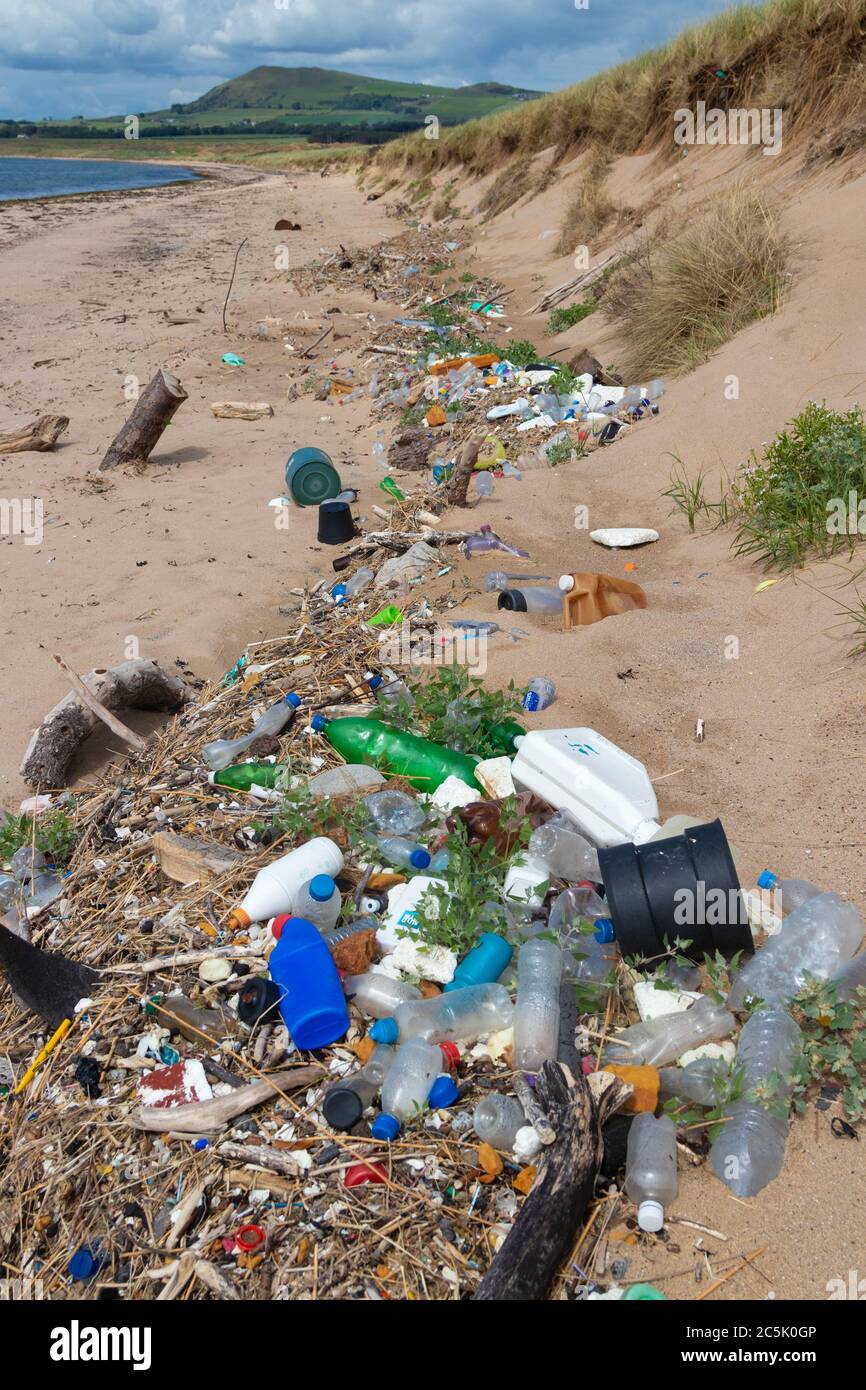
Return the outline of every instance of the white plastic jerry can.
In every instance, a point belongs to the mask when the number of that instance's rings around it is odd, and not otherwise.
[[[388,906],[376,933],[376,941],[382,954],[388,955],[394,951],[402,935],[417,930],[417,914],[420,901],[429,888],[445,889],[443,879],[417,874],[404,883],[397,884],[388,892]]]
[[[533,730],[516,741],[518,750],[511,766],[514,782],[547,800],[555,809],[567,811],[581,829],[599,846],[608,847],[631,841],[640,844],[652,838],[660,828],[657,799],[648,774],[643,764],[593,729],[587,728]]]

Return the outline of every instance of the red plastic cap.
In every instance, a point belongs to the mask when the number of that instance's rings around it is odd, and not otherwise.
[[[260,1226],[253,1224],[246,1224],[238,1229],[235,1234],[235,1243],[243,1253],[251,1253],[266,1241],[265,1231]]]
[[[284,926],[291,918],[291,914],[284,914],[273,919],[271,925],[271,932],[275,940],[280,940]]]
[[[438,1044],[449,1069],[455,1069],[459,1064],[461,1055],[456,1044],[450,1041],[446,1041]]]

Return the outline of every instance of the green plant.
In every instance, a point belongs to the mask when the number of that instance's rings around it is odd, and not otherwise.
[[[479,845],[470,844],[466,825],[459,817],[444,844],[449,856],[443,884],[433,886],[424,893],[418,905],[416,930],[403,934],[416,936],[428,946],[442,946],[462,957],[476,945],[481,932],[501,932],[505,924],[502,914],[493,906],[500,901],[505,877],[510,864],[521,852],[529,837],[528,819],[518,824],[515,801],[510,806],[506,801],[500,815],[500,825],[514,833],[515,849],[507,856],[501,856],[492,838]]]
[[[555,335],[581,321],[595,311],[598,306],[594,298],[588,298],[581,302],[565,307],[556,307],[551,311],[548,322],[548,331],[551,335]]]
[[[843,549],[851,553],[861,534],[859,508],[849,517],[849,498],[866,496],[866,423],[859,405],[842,414],[811,401],[765,449],[761,460],[753,453],[731,488],[739,514],[734,544],[737,554],[749,556],[769,567],[788,568],[799,566],[812,554],[825,558]]]
[[[545,449],[545,453],[550,466],[554,467],[566,462],[570,461],[575,446],[572,440],[570,438],[558,441],[550,445]]]
[[[407,679],[414,703],[404,698],[388,709],[388,722],[402,728],[417,730],[420,723],[428,739],[459,751],[469,751],[482,757],[497,756],[502,751],[490,737],[489,726],[509,719],[521,709],[520,692],[512,680],[504,690],[489,690],[482,678],[471,676],[466,666],[455,664],[436,668],[435,673],[425,677],[411,672]]]
[[[567,364],[560,363],[546,385],[546,390],[556,394],[565,394],[570,392],[575,388],[577,377]]]
[[[66,864],[71,857],[80,833],[75,827],[67,813],[60,809],[43,813],[34,819],[26,815],[18,817],[8,816],[0,824],[0,862],[7,863],[19,848],[33,845],[47,860],[56,865]]]
[[[794,1106],[801,1113],[805,1108],[807,1090],[816,1084],[831,1082],[842,1087],[842,1104],[849,1119],[860,1120],[866,1116],[866,988],[861,987],[855,1000],[842,1003],[832,981],[810,980],[794,1003],[793,1012],[803,1034],[803,1053],[794,1071]]]
[[[841,605],[837,612],[839,617],[848,620],[853,627],[855,635],[854,644],[849,650],[848,655],[854,657],[866,654],[866,602],[858,597],[857,605]]]
[[[694,532],[697,515],[707,512],[707,504],[704,490],[705,476],[700,471],[692,480],[688,477],[684,465],[677,455],[671,453],[676,465],[671,476],[669,487],[660,494],[672,501],[671,514],[679,511],[686,517],[690,532]]]
[[[352,847],[360,842],[369,826],[369,820],[360,797],[340,801],[327,797],[317,797],[310,792],[307,782],[298,785],[282,787],[283,797],[276,814],[268,823],[272,830],[284,837],[290,845],[302,844],[315,835],[329,835],[345,846]]]

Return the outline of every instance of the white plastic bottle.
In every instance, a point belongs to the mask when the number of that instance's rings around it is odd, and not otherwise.
[[[294,899],[292,910],[295,915],[310,921],[323,932],[331,931],[336,925],[340,918],[342,903],[341,895],[333,878],[327,874],[317,874],[301,885]]]
[[[601,873],[595,848],[585,839],[563,813],[557,812],[555,816],[532,832],[528,844],[529,853],[541,859],[548,865],[550,874],[572,883],[587,879],[601,883]]]
[[[704,1043],[728,1037],[735,1028],[735,1018],[725,1007],[708,996],[702,996],[693,1006],[684,1012],[667,1015],[629,1027],[607,1043],[605,1050],[611,1062],[632,1057],[646,1065],[661,1067],[675,1060],[686,1052]]]
[[[559,993],[562,975],[562,952],[555,943],[535,937],[521,947],[518,959],[518,979],[517,1000],[514,1017],[514,1063],[521,1071],[536,1074],[545,1061],[556,1059],[559,1047],[560,1009]]]
[[[383,1083],[381,1101],[382,1111],[371,1128],[374,1137],[388,1140],[395,1138],[402,1124],[416,1117],[425,1108],[432,1084],[443,1071],[443,1052],[439,1047],[416,1036],[400,1047]]]
[[[202,750],[202,760],[211,771],[220,771],[239,760],[256,738],[268,735],[273,736],[281,732],[292,720],[301,701],[300,696],[294,693],[289,693],[260,716],[249,734],[237,739],[229,740],[217,740],[206,744]]]
[[[648,1112],[635,1116],[629,1131],[627,1150],[625,1191],[638,1208],[638,1224],[643,1231],[654,1232],[661,1230],[664,1224],[665,1210],[677,1196],[676,1132],[675,1125],[669,1116],[656,1117]]]
[[[503,895],[508,902],[529,907],[540,907],[544,900],[543,888],[549,883],[551,873],[546,861],[525,851],[509,868],[504,882]]]
[[[534,792],[557,809],[566,811],[582,832],[598,845],[608,847],[630,841],[645,843],[659,830],[657,800],[645,766],[594,730],[587,728],[533,730],[516,741],[518,750],[512,764],[513,780],[522,787]]]
[[[403,1043],[418,1036],[428,1042],[471,1042],[481,1036],[511,1027],[514,1020],[514,1010],[508,991],[504,986],[495,983],[469,986],[430,998],[401,1004],[392,1018],[381,1018],[369,1031],[374,1041]]]
[[[418,988],[405,981],[393,979],[383,973],[370,971],[364,974],[344,977],[343,984],[346,996],[365,1013],[376,1019],[392,1017],[401,1004],[421,999],[422,995]]]
[[[239,928],[280,915],[294,912],[296,896],[302,885],[318,874],[338,875],[344,864],[342,852],[334,842],[326,837],[315,837],[283,857],[270,863],[260,870],[240,905],[233,910],[228,921],[229,928]]]
[[[507,1152],[511,1152],[517,1132],[527,1124],[523,1108],[515,1098],[493,1092],[477,1102],[473,1115],[473,1125],[478,1138],[484,1143],[488,1143],[495,1149]]]
[[[774,1113],[762,1100],[775,1102],[775,1106],[790,1099],[792,1073],[802,1046],[801,1032],[784,1008],[760,1009],[750,1017],[741,1031],[734,1068],[743,1072],[743,1095],[725,1107],[725,1122],[711,1149],[711,1163],[716,1174],[738,1198],[753,1197],[780,1174],[783,1167],[789,1117]],[[755,1097],[755,1089],[769,1086],[766,1097]]]
[[[831,979],[851,959],[863,939],[865,925],[853,905],[842,901],[836,893],[829,892],[810,898],[784,919],[781,930],[756,951],[734,978],[728,998],[730,1008],[739,1009],[748,997],[759,998],[770,1004],[783,1004],[794,998],[804,986],[807,974],[817,979]]]

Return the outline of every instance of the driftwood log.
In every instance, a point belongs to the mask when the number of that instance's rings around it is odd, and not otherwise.
[[[216,418],[237,419],[252,421],[268,417],[273,417],[274,413],[273,407],[267,402],[216,401],[211,403],[211,411]]]
[[[100,721],[95,713],[72,692],[50,710],[31,737],[19,773],[29,785],[43,790],[65,787],[69,767],[75,755]],[[113,668],[92,670],[82,681],[98,703],[110,710],[127,708],[174,712],[195,697],[183,681],[163,670],[154,660],[129,660]]]
[[[464,445],[457,463],[448,491],[448,503],[457,506],[468,506],[468,488],[483,441],[479,438],[470,438]]]
[[[144,465],[175,413],[187,398],[187,393],[178,379],[162,367],[156,373],[139,398],[127,420],[107,451],[100,465],[100,470],[107,470],[122,465]]]
[[[273,1099],[281,1093],[317,1085],[327,1074],[322,1066],[311,1065],[294,1068],[272,1074],[268,1078],[236,1088],[229,1095],[170,1108],[139,1106],[127,1118],[135,1128],[155,1133],[172,1131],[185,1134],[202,1134],[220,1130],[232,1120],[265,1102]]]
[[[537,1086],[538,1098],[557,1134],[554,1143],[543,1152],[539,1174],[506,1239],[472,1298],[476,1301],[522,1301],[543,1299],[564,1259],[568,1255],[593,1194],[603,1154],[601,1123],[616,1103],[618,1087],[610,1087],[597,1107],[585,1078],[579,1072],[576,1079],[563,1064],[547,1062],[542,1069]]]
[[[69,417],[52,415],[44,415],[35,420],[32,424],[8,431],[0,433],[0,454],[7,454],[25,451],[47,451],[53,449],[59,438],[69,428]]]

